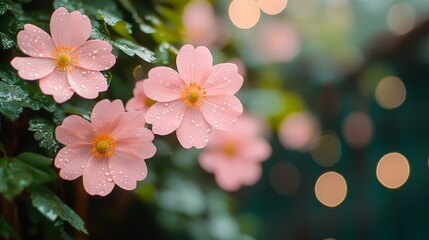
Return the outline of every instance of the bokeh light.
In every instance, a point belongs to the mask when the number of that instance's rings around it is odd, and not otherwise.
[[[323,174],[319,177],[315,185],[315,193],[318,200],[323,204],[329,207],[335,207],[343,202],[347,194],[347,184],[343,176],[336,172],[331,171]]]
[[[294,150],[307,151],[311,150],[312,143],[320,134],[320,129],[319,124],[317,120],[313,115],[309,113],[302,112],[300,113],[292,113],[282,120],[279,131],[279,138],[281,143],[285,148]]]
[[[278,194],[287,195],[293,194],[298,188],[300,183],[300,173],[298,169],[295,165],[290,162],[286,161],[280,161],[274,165],[270,172],[270,182],[272,187]]]
[[[274,15],[278,14],[284,10],[285,9],[288,2],[288,0],[257,0],[258,3],[261,10],[270,15]]]
[[[362,148],[368,145],[372,138],[373,134],[373,124],[370,118],[367,113],[361,112],[353,112],[347,116],[344,122],[343,129],[344,136],[347,142],[351,147],[358,148]]]
[[[274,20],[269,20],[262,22],[258,28],[258,37],[254,38],[251,42],[251,48],[255,55],[262,60],[268,61],[281,62],[286,62],[291,60],[295,58],[299,53],[301,49],[301,42],[296,31],[287,21],[279,19]]]
[[[398,107],[402,105],[405,100],[406,96],[406,89],[404,84],[398,77],[390,76],[383,79],[378,85],[376,91],[376,99],[380,106],[386,109],[393,109]]]
[[[260,10],[258,5],[256,1],[254,0],[233,0],[230,5],[229,8],[229,14],[230,18],[234,25],[235,25],[240,28],[244,29],[248,29],[254,26],[259,21],[260,15]]]
[[[387,22],[388,26],[392,32],[398,35],[402,35],[408,32],[414,27],[416,20],[416,15],[415,8],[411,5],[407,3],[400,3],[393,5],[389,10],[387,16]]]
[[[331,135],[323,135],[315,140],[314,143],[313,150],[312,148],[311,154],[314,160],[320,165],[325,167],[329,167],[335,165],[333,164],[337,163],[341,156],[341,145],[339,140],[337,136]]]
[[[384,155],[380,160],[377,165],[376,172],[377,178],[383,186],[392,189],[396,189],[402,186],[406,182],[408,178],[410,173],[410,169],[408,161],[404,156],[396,152],[395,152]]]
[[[209,2],[201,0],[195,0],[190,2],[185,6],[182,18],[183,22],[186,32],[186,41],[192,44],[199,45],[210,46],[216,42],[220,33],[217,20],[212,6]]]

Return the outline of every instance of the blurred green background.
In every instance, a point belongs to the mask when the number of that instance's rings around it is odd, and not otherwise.
[[[69,10],[80,10],[91,18],[94,30],[91,37],[111,41],[118,62],[109,72],[110,89],[99,97],[126,101],[131,98],[135,81],[147,77],[147,71],[156,66],[165,65],[175,68],[175,55],[183,44],[207,45],[214,56],[214,63],[236,62],[245,77],[245,83],[238,95],[248,113],[258,116],[265,122],[265,137],[273,147],[273,154],[263,165],[263,175],[257,184],[232,193],[224,192],[217,187],[212,175],[202,171],[197,161],[200,150],[181,148],[174,135],[156,136],[157,155],[148,161],[149,175],[132,193],[117,188],[105,198],[88,196],[83,190],[81,180],[70,182],[57,179],[45,185],[84,220],[89,236],[75,230],[63,221],[53,221],[44,217],[30,202],[28,191],[13,197],[1,196],[2,221],[0,234],[11,237],[9,226],[23,239],[56,239],[69,237],[75,239],[324,239],[429,239],[429,174],[428,169],[429,109],[429,1],[423,0],[289,0],[285,9],[275,16],[261,11],[259,21],[251,29],[242,29],[232,24],[229,6],[232,1],[136,0],[75,1],[71,0],[0,0],[0,34],[2,45],[0,70],[2,82],[19,87],[28,93],[28,100],[6,99],[7,88],[2,88],[0,94],[0,120],[1,140],[9,156],[16,156],[25,151],[40,153],[52,159],[59,146],[57,142],[43,144],[33,133],[38,131],[51,137],[54,126],[59,125],[64,117],[70,114],[88,115],[96,101],[79,99],[75,95],[71,101],[60,106],[49,99],[41,99],[37,84],[24,82],[16,77],[9,65],[10,59],[20,54],[16,44],[16,35],[25,23],[32,23],[47,30],[50,16],[56,7],[64,6]],[[347,192],[342,202],[337,183],[331,183],[325,194],[339,201],[335,207],[326,206],[326,200],[317,198],[315,185],[321,175],[334,170],[345,178]],[[376,174],[377,166],[384,155],[396,152],[402,154],[409,165],[409,171],[401,165],[391,165]],[[398,188],[388,188],[389,182],[400,181]],[[42,120],[42,129],[35,127],[35,119]],[[19,107],[10,109],[9,103]],[[0,176],[5,179],[5,172],[1,171]]]

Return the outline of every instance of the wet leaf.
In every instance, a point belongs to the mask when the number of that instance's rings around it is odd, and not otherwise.
[[[45,156],[33,153],[21,153],[18,157],[10,159],[2,158],[0,160],[0,191],[5,197],[7,199],[11,200],[20,194],[24,190],[31,186],[39,185],[53,180],[57,178],[55,171],[51,167],[51,160]]]
[[[144,47],[137,44],[129,40],[120,38],[114,41],[113,40],[113,45],[128,55],[131,56],[137,55],[138,56],[147,62],[148,62],[152,63],[156,61],[156,59],[153,52]]]
[[[85,227],[82,219],[67,205],[57,196],[48,190],[44,189],[36,189],[31,192],[32,205],[38,209],[40,213],[44,215],[47,218],[52,221],[56,221],[58,218],[62,220],[67,222],[76,229],[87,234],[89,234]]]
[[[38,142],[39,140],[39,146],[45,149],[46,153],[51,157],[55,156],[60,146],[56,140],[55,141],[54,132],[54,127],[51,123],[46,120],[42,119],[32,119],[29,123],[29,131],[33,131],[34,133],[34,137]]]

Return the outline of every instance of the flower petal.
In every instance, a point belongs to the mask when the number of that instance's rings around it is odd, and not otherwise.
[[[111,176],[114,182],[120,187],[127,190],[132,190],[136,188],[136,181],[139,181],[145,179],[147,175],[147,167],[145,161],[142,159],[137,159],[131,155],[124,152],[117,151],[113,157],[109,159],[110,165]]]
[[[91,114],[91,123],[97,134],[105,133],[109,133],[113,131],[113,129],[117,127],[117,123],[121,120],[121,118],[124,113],[124,108],[123,104],[121,100],[116,100],[112,102],[106,99],[100,101],[95,105]]]
[[[54,11],[52,15],[50,23],[50,27],[52,38],[54,42],[57,47],[65,47],[74,49],[82,45],[89,38],[92,29],[91,24],[89,19],[86,15],[82,15],[79,11],[74,11],[69,13],[65,8],[61,7]]]
[[[143,80],[141,81],[137,81],[133,90],[133,95],[134,97],[129,100],[126,104],[125,109],[128,111],[141,111],[146,112],[148,108],[146,104],[147,97],[146,96],[144,92],[144,89],[143,82],[147,80]]]
[[[237,154],[244,159],[248,159],[249,161],[260,162],[266,160],[270,157],[272,151],[271,147],[267,142],[265,139],[252,137],[254,138],[252,139],[247,139],[247,141],[243,139],[244,143],[243,142],[244,147],[240,148],[240,152]]]
[[[60,71],[54,70],[51,74],[39,80],[39,86],[41,90],[44,94],[51,95],[53,95],[54,100],[58,103],[62,103],[68,100],[73,96],[74,92],[70,85],[69,84],[66,73],[64,71]]]
[[[153,133],[149,129],[145,128],[145,113],[141,111],[132,111],[123,113],[121,117],[117,123],[115,128],[111,131],[111,135],[116,139],[118,144],[122,141],[126,141],[130,140],[133,141],[148,142],[153,141],[154,137]]]
[[[23,30],[18,33],[17,37],[17,41],[18,45],[22,52],[30,56],[35,57],[51,57],[51,52],[56,48],[49,34],[44,31],[36,26],[31,24],[25,24]]]
[[[242,184],[248,186],[255,184],[260,178],[262,174],[262,168],[261,164],[257,163],[253,164],[242,162],[244,164],[240,164],[240,174],[239,174],[241,181]]]
[[[56,67],[56,64],[54,60],[49,58],[22,57],[16,57],[11,61],[11,65],[18,71],[18,75],[22,78],[28,80],[34,80],[43,78],[52,73]]]
[[[238,69],[236,65],[231,63],[225,63],[223,64],[218,64],[213,67],[210,74],[206,80],[203,85],[207,91],[207,95],[228,94],[236,94],[241,87],[243,83],[243,77],[238,74]]]
[[[84,170],[83,177],[83,184],[86,191],[91,195],[96,195],[105,196],[110,193],[113,189],[115,184],[113,180],[110,175],[109,164],[109,160],[104,158],[98,159],[92,158],[88,163]]]
[[[91,123],[90,123],[81,117],[76,115],[72,115],[65,118],[60,126],[56,127],[55,132],[55,136],[58,141],[65,145],[70,144],[77,144],[75,143],[83,144],[87,143],[90,144],[91,140],[96,136],[95,132],[92,127]]]
[[[103,92],[107,90],[108,86],[107,85],[107,81],[103,75],[98,71],[93,71],[85,70],[77,67],[70,71],[67,71],[67,75],[70,85],[75,92],[83,98],[92,99],[96,98],[99,94],[99,92]]]
[[[179,141],[181,145],[185,148],[190,148],[194,145],[198,150],[206,146],[209,140],[209,135],[211,131],[212,127],[208,124],[199,110],[194,108],[187,108],[185,112],[183,120],[176,132]]]
[[[233,95],[218,95],[209,97],[205,100],[204,104],[200,109],[203,115],[207,122],[217,129],[222,130],[228,130],[232,128],[237,120],[236,121],[238,115],[242,114],[243,110],[240,100]]]
[[[230,191],[230,192],[238,190],[241,186],[243,184],[239,181],[238,174],[243,170],[235,168],[234,165],[230,166],[232,164],[227,164],[223,163],[224,167],[220,167],[219,164],[217,167],[214,171],[216,183],[220,186],[219,187],[226,191]],[[231,159],[217,159],[217,161],[222,161],[224,162],[230,160],[231,162]]]
[[[239,189],[243,185],[252,185],[258,181],[262,173],[262,169],[260,164],[254,164],[248,163],[239,159],[223,159],[224,163],[215,170],[215,179],[218,185],[223,189],[227,191],[235,191]]]
[[[206,171],[210,173],[213,173],[217,167],[218,164],[216,163],[219,163],[218,159],[220,159],[224,158],[224,155],[221,153],[217,151],[214,151],[206,150],[200,154],[198,158],[199,165]]]
[[[115,64],[116,60],[115,56],[111,53],[112,49],[111,44],[105,41],[97,40],[91,40],[86,42],[81,46],[74,51],[78,53],[79,58],[77,67],[78,66],[85,69],[96,71],[101,71],[109,69]]]
[[[143,81],[144,91],[147,96],[152,99],[157,101],[166,102],[172,101],[181,98],[181,93],[184,89],[185,86],[183,82],[177,72],[170,68],[166,67],[157,67],[150,70],[148,74],[149,79]]]
[[[151,106],[148,110],[145,116],[146,123],[152,124],[152,130],[155,134],[162,135],[166,135],[176,130],[180,125],[182,121],[186,107],[188,107],[180,100],[176,100],[168,103],[164,103],[158,102]]]
[[[63,179],[68,180],[74,180],[83,174],[86,167],[88,163],[92,157],[91,150],[91,146],[83,144],[70,144],[61,149],[56,156],[54,162],[55,166],[61,170],[59,174]]]
[[[209,49],[203,46],[200,46],[195,49],[192,45],[187,44],[182,47],[179,51],[176,61],[177,68],[180,76],[183,81],[188,85],[193,82],[200,84],[208,77],[212,68],[213,59]]]

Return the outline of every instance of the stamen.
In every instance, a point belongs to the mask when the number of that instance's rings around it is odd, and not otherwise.
[[[190,107],[194,107],[199,109],[204,103],[204,99],[208,98],[207,97],[207,93],[206,90],[199,85],[194,82],[193,82],[189,84],[189,88],[188,86],[186,86],[181,94],[183,102]]]
[[[92,141],[92,145],[93,147],[91,151],[92,151],[93,156],[94,156],[98,159],[102,158],[103,157],[112,157],[116,148],[116,144],[114,138],[109,135],[110,134],[103,134],[105,133],[101,134]]]

